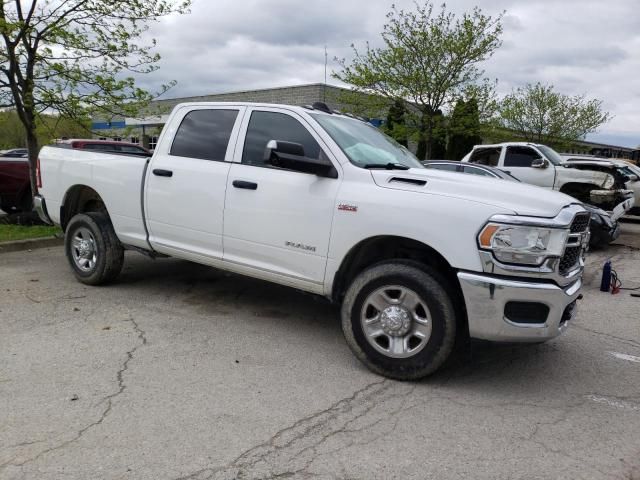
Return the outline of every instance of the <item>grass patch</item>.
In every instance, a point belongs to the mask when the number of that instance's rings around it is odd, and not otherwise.
[[[62,232],[60,228],[55,226],[38,225],[34,226],[10,225],[0,225],[0,242],[12,241],[19,240],[36,238],[49,237]]]

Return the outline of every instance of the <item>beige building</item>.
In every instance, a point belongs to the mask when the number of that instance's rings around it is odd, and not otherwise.
[[[315,102],[325,102],[331,109],[345,111],[353,111],[353,106],[348,104],[349,99],[354,93],[348,89],[320,83],[312,84],[253,90],[248,90],[198,96],[158,100],[153,102],[149,108],[150,115],[146,115],[141,118],[131,118],[95,119],[92,123],[92,129],[98,138],[110,138],[144,145],[151,149],[155,148],[160,132],[166,121],[170,112],[175,105],[186,102],[248,102],[299,105],[311,105]],[[381,124],[381,119],[372,119],[372,124]]]

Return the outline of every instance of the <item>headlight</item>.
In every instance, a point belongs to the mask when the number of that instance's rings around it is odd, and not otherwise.
[[[483,249],[491,250],[498,261],[506,263],[528,265],[541,265],[547,257],[559,257],[563,254],[569,231],[563,229],[489,223],[483,228],[478,237],[479,246]]]

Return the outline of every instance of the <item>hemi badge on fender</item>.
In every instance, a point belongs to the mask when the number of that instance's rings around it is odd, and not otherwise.
[[[354,205],[344,204],[339,204],[338,206],[338,210],[353,212],[357,212],[358,208],[358,207]]]

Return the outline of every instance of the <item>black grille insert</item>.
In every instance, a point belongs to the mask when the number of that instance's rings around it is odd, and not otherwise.
[[[560,260],[559,268],[559,272],[561,275],[565,275],[571,271],[579,262],[582,254],[582,246],[572,246],[566,248],[564,254]],[[574,234],[584,232],[588,229],[590,221],[590,215],[587,211],[576,214],[570,226],[570,233]]]
[[[586,231],[589,225],[590,221],[590,214],[587,212],[577,213],[570,227],[570,233],[577,233]]]
[[[505,317],[512,322],[526,324],[542,324],[546,322],[549,312],[549,308],[547,305],[537,302],[529,302],[511,301],[506,303],[504,313]]]
[[[579,260],[580,260],[582,248],[578,246],[574,247],[570,247],[566,248],[565,252],[562,258],[561,257],[559,268],[560,274],[564,275],[570,272],[573,267],[578,264]]]

